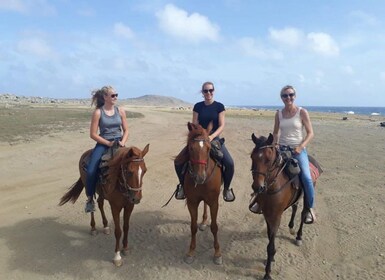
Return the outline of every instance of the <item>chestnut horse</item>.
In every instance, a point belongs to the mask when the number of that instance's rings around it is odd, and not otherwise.
[[[267,248],[267,260],[265,268],[265,274],[264,279],[271,279],[271,264],[274,260],[274,256],[276,252],[275,245],[275,238],[281,221],[281,217],[284,211],[291,206],[292,210],[291,218],[289,223],[290,233],[294,235],[294,220],[296,213],[299,199],[302,194],[302,187],[298,184],[302,184],[298,175],[291,179],[283,172],[286,164],[282,159],[279,149],[273,143],[273,136],[271,133],[268,138],[262,136],[258,138],[252,133],[252,139],[255,145],[255,147],[251,153],[253,182],[252,187],[255,192],[258,192],[257,197],[257,202],[259,203],[267,225],[267,231],[269,242]],[[305,216],[308,210],[304,205],[301,215],[301,220],[298,232],[296,238],[296,243],[298,246],[302,244],[302,232]],[[315,186],[315,180],[313,182]]]
[[[213,260],[215,264],[222,265],[222,258],[217,234],[218,230],[217,217],[219,205],[218,199],[222,182],[222,175],[221,168],[210,156],[211,144],[209,138],[209,129],[204,129],[200,126],[189,122],[187,125],[189,132],[187,139],[188,161],[188,170],[185,174],[184,183],[184,187],[187,204],[191,219],[191,240],[189,250],[184,259],[186,263],[192,263],[195,257],[196,241],[196,236],[198,228],[197,220],[198,216],[198,206],[202,200],[210,208],[211,222],[210,228],[214,238],[214,247],[215,251]]]
[[[108,168],[106,181],[102,186],[99,182],[97,186],[97,191],[99,195],[97,201],[102,217],[105,233],[109,234],[108,222],[104,210],[104,199],[108,200],[110,205],[115,227],[115,255],[113,261],[116,266],[122,265],[122,259],[120,253],[120,241],[122,233],[120,222],[120,213],[123,208],[123,228],[124,232],[122,253],[125,255],[128,250],[128,240],[129,220],[135,204],[139,203],[142,197],[142,187],[143,177],[147,170],[144,160],[144,157],[150,148],[148,143],[142,152],[138,147],[125,147],[119,148],[115,155],[108,161]],[[79,164],[80,177],[77,182],[72,185],[68,192],[64,194],[60,201],[59,205],[63,205],[69,201],[75,203],[86,184],[86,171],[84,167],[87,159],[93,150],[88,150],[80,157]],[[95,222],[94,217],[94,213],[91,213],[91,234],[96,234]]]

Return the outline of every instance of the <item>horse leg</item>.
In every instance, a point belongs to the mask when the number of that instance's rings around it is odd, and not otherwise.
[[[203,211],[202,221],[199,225],[199,230],[203,231],[207,228],[208,224],[207,222],[208,218],[208,209],[207,211],[208,206],[206,202],[204,202]]]
[[[271,271],[271,263],[275,261],[274,257],[276,252],[275,245],[275,237],[279,227],[281,218],[280,216],[270,222],[265,217],[267,225],[267,230],[269,242],[267,248],[267,263],[266,261],[264,280],[268,280],[272,279],[270,275]]]
[[[213,260],[215,264],[220,265],[223,263],[222,258],[220,247],[218,240],[218,230],[217,217],[219,204],[217,199],[216,201],[210,205],[211,224],[210,228],[214,238],[214,247],[215,251]]]
[[[94,225],[96,225],[95,221],[94,212],[91,212],[91,218],[90,225],[91,227],[90,234],[94,236],[97,234],[96,226]]]
[[[292,212],[290,220],[288,227],[289,225],[289,228],[290,234],[294,235],[295,234],[294,227],[294,221],[298,207],[298,203],[296,203],[291,206],[292,210]]]
[[[299,228],[297,232],[296,241],[297,242],[295,242],[297,246],[301,246],[302,244],[302,234],[304,221],[306,216],[306,212],[307,212],[305,208],[306,207],[304,207],[301,213],[301,220]]]
[[[128,253],[128,237],[129,225],[130,217],[134,207],[134,204],[130,204],[124,208],[123,221],[124,219],[123,230],[123,247],[122,252],[125,257]]]
[[[120,253],[120,240],[122,232],[120,225],[120,214],[121,208],[116,207],[111,204],[111,209],[115,227],[115,232],[114,230],[115,236],[115,253],[113,261],[114,265],[118,267],[122,265],[122,259]]]
[[[99,209],[102,217],[103,227],[104,227],[103,230],[104,234],[110,234],[110,229],[108,225],[108,221],[105,214],[104,207],[104,199],[103,197],[99,195],[97,200],[98,206]]]
[[[190,223],[191,233],[191,238],[189,251],[186,255],[184,259],[185,263],[191,264],[194,260],[195,251],[196,245],[196,239],[197,227],[198,229],[197,223],[198,207],[199,203],[194,202],[194,203],[187,201],[188,211],[189,209],[191,220],[191,225]]]

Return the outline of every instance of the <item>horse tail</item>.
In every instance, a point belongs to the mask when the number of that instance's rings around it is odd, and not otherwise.
[[[73,184],[70,188],[68,192],[64,194],[60,200],[59,205],[60,206],[61,206],[70,201],[73,203],[75,203],[76,202],[84,187],[84,186],[80,177],[78,180],[78,181]]]

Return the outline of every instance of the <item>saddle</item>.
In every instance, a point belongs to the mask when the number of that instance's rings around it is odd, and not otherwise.
[[[100,172],[99,171],[98,181],[101,185],[105,185],[108,171],[108,164],[109,160],[113,158],[113,157],[119,149],[119,145],[118,141],[115,141],[113,145],[114,146],[109,147],[103,154],[101,158],[101,160],[98,167]],[[85,172],[87,171],[87,167],[92,153],[92,149],[90,151],[84,159],[82,163],[82,168]]]

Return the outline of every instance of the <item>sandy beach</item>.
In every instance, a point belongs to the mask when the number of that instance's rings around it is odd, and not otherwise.
[[[224,265],[218,266],[212,262],[213,239],[210,231],[198,232],[195,263],[188,265],[183,261],[190,239],[190,217],[184,201],[172,200],[167,207],[161,208],[174,191],[177,181],[173,166],[173,158],[184,145],[187,132],[187,122],[191,120],[191,112],[151,107],[127,107],[127,111],[140,112],[145,117],[129,119],[130,136],[127,146],[136,146],[142,149],[150,142],[150,150],[145,159],[148,171],[145,176],[142,202],[135,207],[131,220],[129,234],[129,255],[124,258],[122,267],[117,268],[112,264],[115,236],[103,234],[100,214],[96,213],[98,232],[97,236],[90,236],[89,215],[84,213],[85,192],[76,203],[58,207],[59,199],[78,178],[78,161],[83,151],[93,147],[94,143],[88,136],[88,122],[75,129],[57,131],[12,145],[6,141],[0,142],[0,222],[0,279],[143,279],[214,279],[263,279],[267,245],[266,228],[263,216],[251,213],[248,209],[252,179],[250,171],[251,133],[267,136],[273,127],[273,112],[227,112],[225,133],[226,144],[235,161],[235,174],[232,185],[237,199],[232,203],[225,203],[220,196],[219,223],[219,236]],[[316,136],[308,148],[309,153],[318,159],[324,170],[316,188],[316,203],[317,223],[304,227],[302,248],[296,246],[287,226],[291,211],[284,212],[276,243],[277,251],[272,274],[273,279],[385,279],[385,194],[385,148],[384,141],[385,129],[379,126],[379,120],[373,121],[368,118],[350,118],[346,121],[326,114],[311,115]],[[107,215],[113,228],[112,217],[107,203]]]

